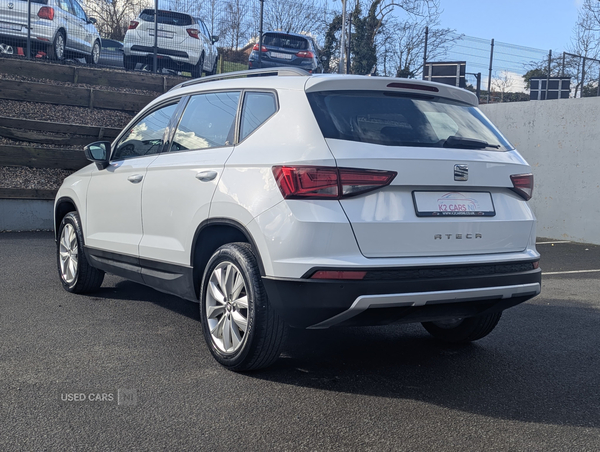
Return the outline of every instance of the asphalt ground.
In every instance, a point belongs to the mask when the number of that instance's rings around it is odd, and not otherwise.
[[[295,332],[281,358],[268,370],[244,374],[231,373],[214,362],[202,339],[197,305],[109,275],[98,293],[88,296],[71,295],[62,289],[56,270],[54,242],[50,233],[0,233],[0,451],[27,450],[314,450],[599,451],[600,443],[600,271],[600,254],[600,246],[568,243],[539,244],[544,272],[542,295],[505,312],[497,328],[488,337],[468,346],[449,346],[430,338],[420,325]]]

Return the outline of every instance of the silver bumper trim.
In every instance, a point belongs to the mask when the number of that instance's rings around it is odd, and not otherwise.
[[[497,298],[506,299],[521,296],[537,294],[541,293],[541,285],[537,283],[470,289],[429,292],[404,293],[400,294],[368,295],[358,297],[349,309],[324,321],[307,328],[310,329],[325,329],[349,319],[371,308],[403,307],[410,306],[421,306],[432,303],[450,303]]]

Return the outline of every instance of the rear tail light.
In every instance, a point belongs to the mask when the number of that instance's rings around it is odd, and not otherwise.
[[[194,29],[186,29],[187,32],[190,37],[197,39],[199,39],[199,34],[198,30]]]
[[[128,29],[136,29],[139,24],[139,22],[135,21],[130,21],[130,25],[129,23]]]
[[[296,54],[297,57],[302,58],[313,58],[314,56],[313,52],[309,51],[301,51]]]
[[[527,201],[532,197],[534,183],[533,174],[530,173],[526,174],[511,175],[510,177],[513,185],[513,190]]]
[[[284,199],[340,199],[358,195],[389,185],[398,173],[392,171],[346,168],[310,166],[274,166],[273,173]]]
[[[347,280],[362,280],[365,276],[367,272],[365,271],[316,271],[311,277],[311,279],[324,279]]]
[[[38,12],[38,17],[42,19],[53,20],[54,16],[54,10],[52,7],[44,6],[43,8],[42,6]]]
[[[254,45],[252,50],[254,51],[258,51],[259,49],[259,45],[258,43]],[[268,49],[264,46],[261,47],[261,52],[268,52]]]

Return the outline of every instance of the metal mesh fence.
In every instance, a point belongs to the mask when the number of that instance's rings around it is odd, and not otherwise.
[[[261,12],[263,6],[263,30],[297,31],[311,37],[318,47],[323,47],[330,26],[339,12],[339,6],[319,0],[281,0],[269,2],[238,0],[157,0],[159,12],[155,17],[153,0],[0,0],[0,53],[17,55],[28,58],[75,59],[85,62],[134,70],[169,71],[191,76],[247,69],[259,35]],[[466,88],[474,90],[480,85],[480,101],[487,102],[528,100],[530,87],[527,76],[570,79],[570,97],[599,95],[600,61],[568,54],[556,53],[549,59],[550,51],[458,34],[450,34],[446,42],[430,42],[428,54],[436,61],[466,61]],[[419,31],[408,26],[402,34],[389,34],[384,38],[395,42],[378,41],[377,73],[388,75],[404,74],[421,77],[423,67],[420,61],[426,36]],[[333,70],[340,58],[339,41],[331,50],[326,71]],[[401,59],[410,53],[413,59]],[[299,54],[308,49],[297,49]],[[321,62],[315,56],[315,65]]]

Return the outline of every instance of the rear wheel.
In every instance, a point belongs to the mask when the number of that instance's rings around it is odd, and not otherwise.
[[[266,295],[262,282],[256,259],[248,243],[232,243],[220,247],[213,255],[206,266],[200,292],[200,308],[203,333],[207,344],[214,358],[222,365],[233,371],[244,371],[268,367],[278,358],[286,334],[286,326],[272,309]]]
[[[62,220],[58,230],[57,257],[58,271],[63,287],[68,291],[74,293],[85,293],[95,291],[101,286],[104,276],[104,272],[89,265],[83,250],[83,235],[80,220],[77,212],[69,212]]]
[[[47,53],[49,58],[55,60],[60,60],[58,61],[64,60],[65,56],[65,52],[66,40],[65,35],[63,31],[59,31],[56,35],[52,44],[48,49]]]
[[[137,64],[135,60],[130,56],[123,55],[123,64],[125,69],[128,70],[134,70]]]
[[[198,78],[202,76],[203,67],[204,61],[204,54],[201,54],[201,55],[196,65],[192,66],[191,69],[191,73],[193,78]]]
[[[467,318],[460,318],[431,322],[423,322],[422,325],[433,337],[449,342],[458,343],[466,343],[478,340],[488,335],[496,326],[501,317],[501,312]]]
[[[93,45],[92,50],[90,55],[86,55],[85,58],[87,64],[94,64],[94,65],[98,64],[99,59],[100,55],[100,45],[98,41],[95,41]]]

